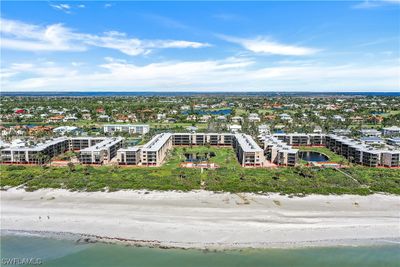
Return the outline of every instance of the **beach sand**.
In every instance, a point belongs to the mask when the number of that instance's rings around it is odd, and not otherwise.
[[[121,191],[108,193],[100,192],[70,192],[66,190],[44,189],[33,192],[27,192],[21,189],[12,188],[1,192],[1,229],[34,232],[74,233],[83,235],[83,240],[122,243],[145,246],[214,249],[259,248],[352,245],[393,243],[400,241],[400,196],[382,195],[358,196],[354,195],[330,196],[314,195],[290,198],[276,194],[257,194],[245,193],[237,194],[202,191],[183,192],[135,191]]]

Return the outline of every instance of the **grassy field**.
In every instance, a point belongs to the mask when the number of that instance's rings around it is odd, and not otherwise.
[[[323,194],[369,194],[377,192],[400,194],[400,171],[393,169],[380,169],[361,167],[352,167],[344,170],[347,175],[333,169],[325,169],[301,167],[268,169],[262,168],[255,169],[243,168],[239,165],[231,148],[190,147],[185,148],[175,148],[170,154],[167,161],[163,166],[150,168],[142,167],[127,168],[115,166],[107,166],[91,167],[79,165],[72,167],[11,166],[0,166],[1,176],[0,187],[9,186],[25,185],[28,190],[35,190],[41,188],[61,188],[84,191],[112,191],[124,189],[173,190],[179,190],[186,191],[196,189],[202,189],[214,191],[241,192],[279,192],[285,194],[301,195],[314,193]],[[209,160],[218,164],[221,168],[207,170],[180,168],[179,164],[185,159],[184,153],[203,153],[206,152],[213,152],[217,155]]]

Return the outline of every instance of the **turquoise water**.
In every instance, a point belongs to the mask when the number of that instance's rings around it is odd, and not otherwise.
[[[183,266],[188,267],[239,266],[254,267],[261,266],[286,267],[297,266],[311,267],[315,266],[334,267],[371,267],[400,266],[400,245],[365,247],[306,248],[302,249],[278,249],[217,252],[204,252],[195,250],[159,249],[128,247],[119,245],[93,244],[78,244],[70,240],[57,240],[38,237],[14,236],[1,236],[1,259],[28,257],[41,258],[42,264],[37,266],[100,267],[104,266],[121,267],[131,266],[146,267],[154,266],[173,267]]]

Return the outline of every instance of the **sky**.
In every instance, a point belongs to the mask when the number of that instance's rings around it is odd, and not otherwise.
[[[1,91],[196,91],[318,91],[322,92],[359,91],[383,92],[400,91],[400,0],[379,1],[322,1],[206,2],[181,1],[177,2],[69,1],[0,1]]]

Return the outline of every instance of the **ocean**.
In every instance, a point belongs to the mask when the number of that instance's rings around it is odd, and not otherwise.
[[[62,240],[33,236],[6,235],[1,237],[1,255],[2,265],[7,266],[7,261],[28,260],[41,266],[80,267],[100,267],[104,266],[117,267],[152,267],[156,266],[171,267],[213,267],[234,266],[256,267],[260,266],[283,267],[312,267],[316,266],[331,267],[400,267],[400,244],[395,244],[382,246],[356,247],[336,247],[281,249],[248,249],[244,250],[215,252],[195,250],[165,249],[137,247],[96,243],[90,244],[79,244],[72,240]]]

